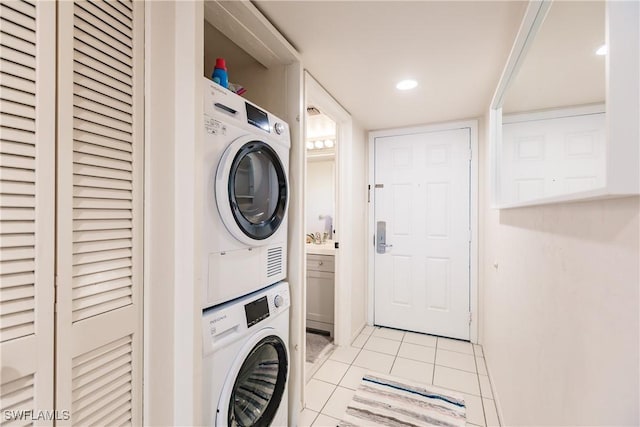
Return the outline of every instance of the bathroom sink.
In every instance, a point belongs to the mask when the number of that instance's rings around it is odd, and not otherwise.
[[[334,241],[329,240],[324,243],[320,244],[310,243],[306,243],[305,247],[306,247],[306,254],[329,255],[335,255]]]

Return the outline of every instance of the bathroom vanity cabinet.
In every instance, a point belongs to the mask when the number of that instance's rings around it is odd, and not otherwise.
[[[307,254],[307,327],[328,332],[333,336],[334,332],[334,290],[335,285],[334,274],[335,270],[334,255]]]

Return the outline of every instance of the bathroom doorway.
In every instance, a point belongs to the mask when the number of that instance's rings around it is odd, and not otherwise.
[[[304,189],[304,238],[310,242],[305,247],[304,277],[300,303],[302,307],[302,324],[300,365],[304,370],[300,376],[301,404],[305,408],[305,387],[315,372],[338,346],[348,346],[352,340],[351,317],[352,268],[348,251],[353,250],[352,233],[346,218],[350,218],[353,195],[350,190],[351,164],[352,119],[348,112],[306,71],[304,75],[305,100],[304,121],[305,136]]]
[[[336,245],[334,222],[336,210],[336,153],[337,125],[335,121],[310,102],[306,107],[305,125],[306,163],[305,232],[306,280],[305,377],[310,378],[332,350],[335,333],[335,265]]]
[[[299,300],[302,318],[291,319],[303,325],[298,336],[301,349],[298,360],[301,374],[298,378],[301,409],[306,407],[306,386],[315,372],[337,347],[350,345],[353,338],[351,329],[352,295],[352,264],[349,256],[356,246],[349,223],[354,196],[351,184],[352,164],[352,141],[353,123],[350,114],[305,70],[304,75],[304,113],[303,117],[305,142],[303,200],[304,209],[303,228],[305,235],[313,233],[313,237],[300,235],[296,238],[309,238],[311,243],[305,245],[305,253],[310,246],[312,250],[304,256],[304,272]],[[321,348],[314,362],[306,362],[307,350],[316,351],[312,344]],[[309,179],[321,182],[319,193],[309,192]],[[306,327],[310,328],[310,339],[325,337],[307,345]],[[310,297],[313,301],[308,305],[307,293],[321,292],[319,297]],[[333,302],[333,319],[322,316],[328,313]],[[313,212],[307,207],[315,205],[317,210]],[[332,176],[333,182],[329,178],[322,180],[321,176]],[[326,206],[333,200],[333,207]],[[324,125],[331,130],[322,130]],[[314,117],[323,115],[327,118]],[[333,173],[326,172],[332,169]]]

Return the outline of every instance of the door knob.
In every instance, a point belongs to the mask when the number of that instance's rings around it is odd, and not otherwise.
[[[386,249],[394,246],[392,245],[386,244],[386,221],[378,221],[377,224],[377,236],[376,251],[378,254],[382,254],[386,253]]]

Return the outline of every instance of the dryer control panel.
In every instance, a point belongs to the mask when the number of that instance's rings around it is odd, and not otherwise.
[[[205,130],[209,135],[226,134],[226,126],[232,124],[252,132],[258,129],[264,132],[265,136],[280,143],[290,147],[289,127],[286,122],[242,97],[224,88],[204,77],[205,86],[204,99]]]

